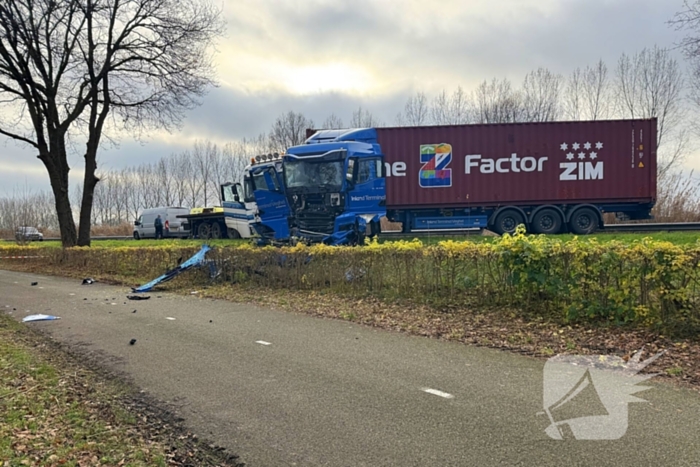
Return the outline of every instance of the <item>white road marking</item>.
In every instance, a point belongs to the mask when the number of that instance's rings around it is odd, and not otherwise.
[[[260,341],[256,341],[256,343],[267,346],[271,345],[271,343],[265,341],[259,340]]]
[[[448,393],[434,389],[428,388],[422,388],[421,390],[427,393],[441,397],[448,399],[452,399],[455,397],[454,396]]]
[[[167,320],[175,320],[175,318],[171,317],[166,317]]]

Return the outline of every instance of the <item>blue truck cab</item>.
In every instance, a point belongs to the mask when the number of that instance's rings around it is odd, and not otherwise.
[[[281,242],[298,240],[310,243],[343,244],[362,243],[365,237],[380,233],[380,218],[386,215],[386,198],[384,173],[384,159],[377,141],[376,131],[372,129],[353,130],[330,130],[317,132],[302,145],[289,148],[282,157],[281,172],[269,168],[265,173],[267,178],[266,189],[253,191],[258,206],[260,222],[256,230],[267,232],[267,238]]]
[[[286,220],[282,222],[273,221],[263,224],[261,220],[261,213],[265,214],[266,218],[275,219],[282,216],[276,211],[287,212],[286,203],[281,197],[284,192],[282,170],[282,156],[277,153],[257,156],[251,160],[251,164],[244,169],[243,188],[243,198],[246,205],[252,206],[253,214],[253,219],[251,223],[251,230],[265,243],[276,240],[278,236],[287,236],[288,228]]]

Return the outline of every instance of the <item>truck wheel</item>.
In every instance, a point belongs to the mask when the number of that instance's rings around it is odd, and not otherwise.
[[[209,239],[211,234],[211,226],[208,222],[203,222],[198,226],[197,231],[197,237],[200,239]]]
[[[534,216],[531,227],[534,232],[538,234],[556,234],[560,232],[562,225],[562,220],[560,214],[554,209],[545,208],[541,210]]]
[[[227,231],[228,235],[228,238],[231,239],[240,239],[241,237],[239,233],[236,229],[230,228],[229,227]]]
[[[569,222],[569,227],[572,233],[579,235],[585,235],[594,233],[598,229],[599,218],[598,214],[591,208],[582,208],[575,211]]]
[[[494,224],[494,228],[497,233],[502,235],[506,233],[513,235],[515,232],[517,227],[522,224],[525,225],[525,220],[523,216],[520,212],[513,210],[507,210],[502,212],[498,215]]]
[[[140,240],[140,234],[138,232],[134,232],[133,235],[134,240]]]
[[[218,239],[222,238],[222,230],[220,224],[217,222],[212,222],[211,226],[210,237],[210,238],[214,239]]]

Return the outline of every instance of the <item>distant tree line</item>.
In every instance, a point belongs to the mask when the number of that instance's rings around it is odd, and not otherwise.
[[[692,127],[689,116],[694,102],[700,105],[700,99],[688,98],[698,95],[684,75],[680,65],[666,48],[652,47],[631,55],[623,54],[612,68],[602,61],[572,71],[567,77],[542,68],[529,72],[518,87],[507,79],[484,81],[470,91],[460,86],[451,91],[443,90],[433,97],[420,90],[411,95],[391,125],[404,126],[593,120],[621,118],[658,118],[659,185],[672,178],[678,183],[677,172],[690,150]],[[361,106],[346,121],[332,112],[320,125],[301,113],[289,111],[277,117],[268,132],[249,139],[218,145],[210,141],[199,141],[190,149],[150,163],[99,173],[100,183],[95,187],[92,223],[98,225],[116,225],[133,221],[142,209],[157,206],[198,206],[220,204],[219,184],[240,181],[245,167],[255,155],[281,151],[304,142],[307,128],[337,129],[388,125]],[[51,229],[56,225],[49,194],[37,193],[29,197],[37,210],[47,211],[36,217],[34,224]],[[20,200],[14,195],[0,200],[0,228],[11,228],[17,220],[3,213]],[[72,194],[76,204],[83,196],[79,186]]]

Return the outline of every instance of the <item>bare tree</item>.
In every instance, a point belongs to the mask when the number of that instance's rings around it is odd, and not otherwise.
[[[657,118],[658,124],[659,172],[660,176],[680,163],[685,155],[683,149],[686,145],[687,134],[684,130],[685,110],[683,105],[684,77],[677,62],[666,49],[656,46],[651,49],[645,49],[632,56],[624,54],[619,59],[616,72],[616,89],[621,115],[627,118]],[[668,145],[671,149],[660,149],[667,139],[672,143]]]
[[[588,120],[598,120],[610,118],[615,113],[614,100],[612,94],[611,82],[609,78],[607,65],[601,59],[593,66],[587,66],[583,73],[582,86],[582,105],[585,117],[584,118]]]
[[[510,81],[506,79],[499,81],[494,79],[490,82],[484,81],[478,87],[474,93],[475,111],[475,119],[477,123],[508,123],[522,121],[523,110],[522,97],[520,93],[513,90]]]
[[[98,184],[96,155],[105,132],[116,135],[119,129],[142,130],[148,127],[169,128],[182,120],[184,110],[193,107],[212,82],[212,67],[208,48],[222,30],[219,11],[210,0],[3,0],[0,4],[0,100],[8,117],[0,123],[0,133],[35,148],[48,173],[55,199],[63,246],[89,245],[94,188]],[[69,171],[67,139],[72,134],[85,140],[85,167],[80,214],[80,230],[77,236],[69,195],[68,175]]]
[[[560,95],[561,85],[563,80],[561,76],[553,73],[545,68],[540,68],[527,74],[524,80],[522,88],[522,120],[530,122],[542,122],[553,121],[558,118],[560,111]]]
[[[450,120],[449,109],[450,105],[449,102],[449,98],[444,88],[438,95],[433,98],[430,108],[430,117],[433,123],[437,125],[444,125],[449,124]]]
[[[198,205],[202,188],[202,184],[197,171],[192,157],[190,151],[186,151],[180,155],[179,166],[179,170],[183,177],[187,195],[186,202],[190,207],[194,207]]]
[[[283,152],[290,147],[302,144],[306,139],[306,130],[314,127],[314,124],[312,120],[306,118],[303,114],[290,111],[276,118],[269,135],[270,144],[275,152]]]
[[[685,55],[689,63],[689,72],[690,78],[689,83],[691,100],[696,107],[700,107],[700,0],[684,0],[683,9],[676,14],[674,18],[670,23],[679,31],[686,31],[687,35],[682,40],[679,44]],[[696,132],[700,132],[700,126],[696,123],[695,128]]]
[[[192,157],[196,175],[199,180],[199,184],[202,193],[204,206],[208,206],[211,199],[212,188],[211,183],[219,154],[218,148],[212,141],[196,141],[192,152],[190,153]]]
[[[588,66],[584,69],[576,68],[568,78],[563,98],[563,113],[569,120],[598,120],[610,118],[617,112],[607,65],[600,59],[594,66]]]
[[[566,85],[562,100],[562,111],[565,118],[576,121],[582,119],[583,84],[583,73],[580,68],[576,68],[569,76],[567,79]]]
[[[418,126],[427,125],[429,118],[429,109],[428,100],[424,92],[418,92],[409,97],[402,112],[397,115],[396,123],[400,126]]]
[[[351,120],[350,126],[354,128],[368,128],[378,126],[383,126],[383,122],[372,114],[372,113],[365,109],[360,106],[355,112],[354,110]]]
[[[322,129],[340,129],[344,128],[342,119],[333,113],[325,119],[322,125]]]
[[[430,117],[433,123],[439,125],[449,125],[470,123],[473,120],[474,106],[469,96],[460,85],[450,96],[444,90],[433,99],[429,111]]]
[[[180,207],[186,206],[188,195],[188,188],[187,184],[189,165],[187,161],[187,155],[184,153],[176,155],[176,154],[171,155],[170,159],[172,167],[172,172],[175,184],[174,188],[175,204]],[[194,205],[189,206],[194,208]]]
[[[155,164],[155,174],[158,181],[158,187],[160,194],[159,198],[164,206],[173,206],[174,202],[174,180],[172,168],[172,163],[170,159],[162,158]]]

